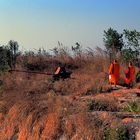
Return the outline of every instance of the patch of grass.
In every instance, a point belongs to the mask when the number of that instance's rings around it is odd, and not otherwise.
[[[105,111],[106,110],[108,106],[106,102],[103,103],[103,102],[95,100],[92,100],[90,104],[89,105],[88,109],[91,111],[94,111],[92,110],[97,111]]]
[[[129,102],[128,105],[123,108],[122,111],[127,112],[135,112],[139,113],[140,111],[140,106],[137,102],[133,101],[134,102]]]
[[[104,140],[134,140],[134,138],[135,140],[134,135],[130,135],[128,129],[125,127],[121,127],[117,128],[111,128],[106,130],[104,134]]]
[[[118,111],[118,108],[117,103],[115,99],[110,99],[106,98],[108,99],[95,99],[90,102],[88,106],[88,110],[93,111],[110,111],[115,112],[113,111]]]

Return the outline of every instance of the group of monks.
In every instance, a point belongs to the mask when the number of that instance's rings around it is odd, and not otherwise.
[[[114,60],[111,64],[109,68],[109,82],[110,84],[114,84],[116,88],[117,83],[118,84],[120,77],[120,64],[116,61],[118,60]],[[128,67],[126,68],[124,73],[125,73],[124,77],[124,81],[126,86],[130,87],[133,82],[133,81],[135,77],[135,68],[132,63],[133,62],[129,62]]]

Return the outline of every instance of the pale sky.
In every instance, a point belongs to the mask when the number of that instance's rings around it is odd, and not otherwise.
[[[56,47],[58,41],[62,42],[65,45],[70,47],[70,46],[74,45],[77,41],[81,43],[84,47],[97,47],[95,46],[103,47],[103,31],[111,27],[121,32],[125,29],[135,29],[140,31],[140,15],[139,17],[140,9],[140,0],[0,0],[0,45],[6,44],[10,39],[18,41],[21,48],[30,49],[37,49],[41,47],[47,49]]]

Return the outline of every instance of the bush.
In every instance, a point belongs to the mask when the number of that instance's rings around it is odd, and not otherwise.
[[[104,136],[104,140],[134,140],[134,138],[132,138],[132,137],[129,133],[128,129],[124,127],[121,127],[117,128],[111,128],[106,130]]]
[[[44,71],[45,67],[46,66],[41,63],[26,63],[25,66],[27,69],[27,70],[36,71]]]
[[[6,47],[2,46],[1,48],[0,46],[0,72],[2,72],[7,71],[10,67],[9,63],[10,59],[10,55],[9,57],[10,52]]]
[[[123,108],[123,111],[128,112],[140,112],[140,106],[137,102],[133,101],[134,102],[129,102],[128,105]]]
[[[18,43],[14,41],[9,41],[9,44],[6,46],[0,46],[0,72],[4,72],[9,70],[10,69],[15,68],[16,64],[17,56],[20,54],[16,51],[18,51]]]
[[[88,107],[89,110],[92,111],[110,111],[115,112],[113,111],[118,111],[117,102],[116,103],[115,99],[96,99],[92,100]]]

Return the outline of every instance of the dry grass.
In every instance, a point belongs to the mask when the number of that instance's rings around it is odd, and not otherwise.
[[[24,58],[19,56],[17,67],[19,69],[28,69],[41,71],[45,71],[49,73],[53,73],[55,68],[59,62],[66,65],[66,69],[73,72],[71,78],[64,81],[58,81],[53,84],[49,84],[48,79],[49,81],[50,77],[45,75],[30,74],[24,73],[8,73],[0,77],[4,83],[4,89],[0,96],[0,139],[3,140],[7,139],[30,140],[58,140],[62,139],[71,140],[102,140],[103,138],[105,129],[108,128],[117,127],[120,121],[113,116],[106,114],[102,114],[101,116],[97,114],[93,114],[87,110],[87,104],[85,105],[76,98],[77,96],[79,97],[87,95],[94,95],[98,93],[104,92],[108,92],[108,73],[107,75],[109,65],[108,60],[103,54],[97,54],[93,56],[84,55],[72,57],[66,54],[53,57],[46,57],[34,56],[30,55]],[[107,107],[107,111],[114,111],[117,107],[117,101],[113,98],[107,99],[97,99],[97,101],[104,102]]]
[[[86,107],[85,109],[77,102],[72,102],[60,96],[48,97],[47,94],[40,94],[36,93],[32,94],[31,93],[27,95],[17,95],[20,97],[15,97],[14,95],[14,94],[9,96],[13,97],[9,100],[5,97],[1,100],[1,107],[2,109],[2,105],[6,110],[7,111],[1,110],[1,122],[1,129],[0,133],[1,137],[3,140],[7,138],[9,139],[13,137],[18,137],[19,140],[30,139],[32,140],[37,139],[41,139],[43,140],[48,139],[52,140],[59,139],[62,137],[75,140],[78,139],[85,139],[90,140],[92,139],[101,140],[103,135],[104,125],[104,121],[108,121],[109,119],[105,120],[101,120],[97,115],[92,115],[86,111]],[[14,97],[16,98],[17,99],[12,98]]]

